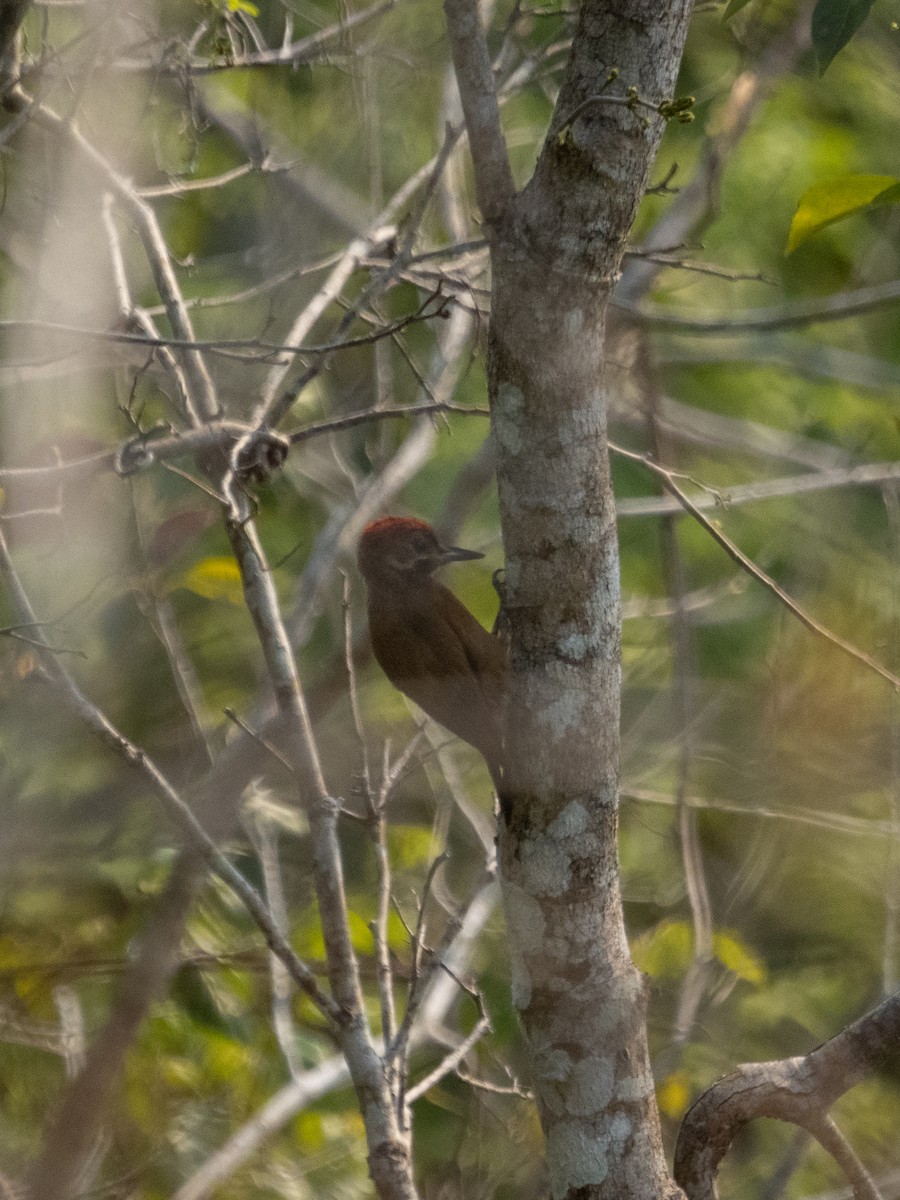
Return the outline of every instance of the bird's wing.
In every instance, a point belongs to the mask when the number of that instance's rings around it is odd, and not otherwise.
[[[507,664],[506,647],[504,641],[486,630],[467,608],[451,593],[447,591],[448,600],[441,606],[441,614],[457,638],[471,670],[477,679],[486,703],[497,713],[504,700],[507,676]]]
[[[439,604],[422,613],[408,612],[396,617],[373,622],[373,648],[380,664],[396,687],[413,700],[430,716],[481,751],[493,768],[500,762],[501,731],[502,678],[505,656],[502,644],[485,630],[448,590]]]

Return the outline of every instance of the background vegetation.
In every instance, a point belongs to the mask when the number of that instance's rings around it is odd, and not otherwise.
[[[612,439],[690,477],[681,487],[709,499],[715,524],[817,620],[896,672],[900,663],[898,208],[877,205],[818,231],[786,257],[790,221],[806,188],[840,176],[897,173],[898,33],[884,4],[822,76],[804,36],[809,14],[786,2],[748,5],[726,22],[720,5],[698,5],[677,94],[696,96],[694,124],[670,123],[633,239],[611,341]],[[809,631],[670,502],[643,463],[614,460],[626,609],[621,857],[635,960],[652,977],[651,1042],[668,1137],[692,1098],[737,1062],[804,1053],[897,987],[900,968],[900,706],[886,681]],[[444,122],[455,119],[443,25],[433,3],[401,0],[356,23],[353,5],[207,2],[123,10],[103,3],[36,5],[26,21],[26,85],[82,131],[156,208],[201,340],[236,342],[209,357],[228,415],[248,417],[279,346],[352,237],[361,235],[445,140]],[[4,628],[0,698],[0,1189],[10,1193],[40,1147],[46,1120],[114,1004],[134,943],[157,902],[179,838],[145,788],[61,707],[41,677],[27,630]],[[237,731],[226,709],[258,729],[267,700],[257,644],[216,508],[188,459],[129,474],[4,479],[3,528],[46,633],[93,701],[185,789]],[[336,1051],[306,999],[278,1007],[279,977],[242,905],[211,881],[193,907],[172,989],[144,1025],[83,1191],[145,1198],[208,1194],[191,1180],[289,1081],[325,1080],[225,1174],[219,1196],[347,1197],[369,1193],[359,1111],[346,1080],[326,1078]],[[284,468],[255,489],[260,527],[308,696],[330,792],[360,814],[364,759],[374,779],[416,732],[414,716],[369,659],[352,548],[363,522],[382,511],[413,512],[487,557],[454,570],[452,586],[488,626],[497,608],[490,573],[502,563],[485,416],[455,413],[360,424],[297,441]],[[110,253],[118,243],[133,299],[168,329],[128,211],[102,215],[104,188],[78,157],[19,114],[4,129],[2,452],[6,468],[83,458],[172,419],[172,386],[158,354],[83,332],[125,329]],[[433,936],[458,902],[484,896],[480,932],[459,969],[482,998],[493,1032],[415,1104],[415,1148],[423,1195],[513,1198],[543,1195],[540,1140],[510,1003],[502,921],[483,888],[492,852],[490,780],[477,754],[432,727],[419,740],[390,801],[387,838],[394,871],[390,940],[400,979],[411,966],[408,931],[435,855],[450,854],[434,883]],[[293,431],[365,410],[441,401],[484,405],[485,258],[479,247],[423,258],[438,248],[479,241],[464,145],[456,147],[417,227],[413,197],[389,209],[336,296],[299,340],[309,348],[331,342],[355,302],[354,338],[421,310],[443,314],[335,354],[301,392],[282,428]],[[306,822],[284,772],[260,749],[229,857],[272,898],[280,887],[293,946],[316,967],[324,954],[311,887]],[[498,4],[489,17],[499,76],[510,83],[502,117],[519,179],[529,176],[551,112],[572,14],[556,0],[539,6]],[[754,1125],[730,1158],[722,1195],[808,1197],[841,1183],[826,1156],[786,1126]],[[900,1194],[898,1078],[887,1071],[844,1097],[836,1116],[888,1195]],[[354,937],[377,1013],[372,935],[378,889],[370,830],[348,816],[341,826]],[[460,992],[434,1015],[412,1075],[421,1079],[480,1016],[475,999]],[[286,65],[236,66],[243,56],[326,31],[328,35]],[[363,292],[410,229],[416,258],[370,298]],[[692,185],[701,193],[687,232],[669,235],[663,222]],[[365,739],[354,728],[345,656],[350,641]],[[293,377],[324,356],[294,355]],[[188,183],[226,174],[218,186],[189,191]],[[876,464],[863,486],[846,469]],[[857,297],[858,312],[824,312]]]

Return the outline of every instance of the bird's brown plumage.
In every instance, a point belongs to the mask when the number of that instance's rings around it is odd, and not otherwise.
[[[486,630],[453,593],[433,578],[433,572],[443,564],[481,555],[455,547],[442,547],[430,525],[412,518],[384,518],[367,526],[359,542],[358,562],[367,586],[370,633],[375,656],[390,681],[430,716],[482,752],[498,787],[502,771],[502,734],[506,671],[505,644]]]

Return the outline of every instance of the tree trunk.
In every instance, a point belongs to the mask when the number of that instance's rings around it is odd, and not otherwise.
[[[565,82],[534,177],[524,190],[490,212],[493,276],[489,379],[507,569],[505,599],[511,637],[507,820],[500,825],[500,862],[514,976],[514,1000],[528,1037],[554,1198],[644,1200],[681,1194],[667,1175],[645,1033],[646,987],[630,958],[623,922],[616,849],[619,753],[620,627],[618,548],[606,445],[606,405],[603,384],[605,314],[625,244],[661,134],[662,120],[646,108],[627,108],[628,88],[652,105],[671,98],[687,25],[689,4],[583,4]]]

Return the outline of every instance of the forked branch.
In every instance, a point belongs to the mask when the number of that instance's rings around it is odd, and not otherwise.
[[[853,1189],[854,1200],[873,1200],[878,1196],[873,1184],[827,1115],[837,1099],[871,1072],[900,1054],[900,993],[896,994],[805,1056],[764,1063],[744,1064],[708,1089],[690,1109],[679,1132],[674,1161],[674,1176],[690,1200],[715,1200],[718,1167],[741,1128],[756,1118],[767,1117],[789,1122],[811,1132],[843,1169]]]

